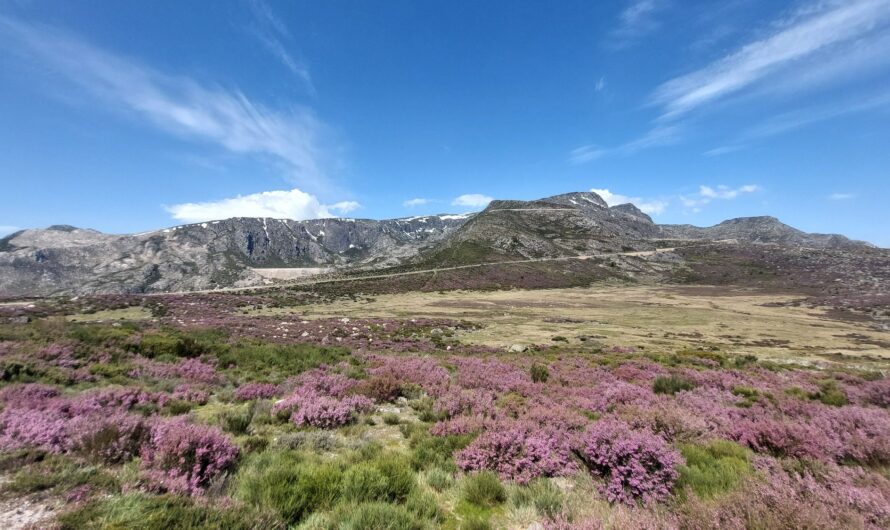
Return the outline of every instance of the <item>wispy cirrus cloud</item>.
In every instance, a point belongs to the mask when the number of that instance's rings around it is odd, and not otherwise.
[[[248,0],[248,5],[254,17],[253,23],[249,27],[250,32],[267,50],[273,56],[303,84],[310,94],[314,94],[315,90],[310,73],[303,61],[296,58],[289,52],[285,43],[291,40],[291,34],[286,24],[277,16],[269,5],[263,0]]]
[[[668,0],[631,0],[618,15],[617,25],[611,33],[608,44],[614,48],[621,48],[629,46],[644,35],[656,29],[660,26],[657,15],[670,4]]]
[[[40,64],[86,95],[99,99],[111,107],[141,119],[155,127],[182,137],[214,144],[234,153],[264,156],[281,164],[292,181],[321,188],[329,178],[323,168],[326,156],[319,144],[327,129],[309,108],[297,106],[285,109],[273,109],[253,101],[237,89],[227,89],[212,84],[200,83],[188,77],[164,73],[123,56],[99,48],[79,38],[50,26],[34,24],[0,16],[0,43],[8,50],[18,52],[31,64]]]
[[[786,20],[779,20],[774,24],[775,30],[763,38],[749,42],[733,52],[695,71],[670,80],[659,86],[652,95],[652,104],[661,107],[661,120],[674,119],[706,105],[739,93],[772,75],[792,67],[812,65],[819,69],[819,61],[862,45],[862,39],[880,36],[878,30],[884,28],[890,20],[890,0],[847,0],[843,2],[833,1],[808,4],[805,10],[796,12]],[[802,65],[806,61],[813,61]]]
[[[202,222],[237,217],[262,217],[299,220],[334,217],[332,211],[345,214],[361,206],[356,201],[344,201],[329,205],[322,204],[315,196],[297,189],[262,192],[214,201],[178,204],[164,207],[174,219],[188,223]]]
[[[856,194],[850,193],[833,193],[828,196],[828,199],[835,201],[851,200],[856,198]]]

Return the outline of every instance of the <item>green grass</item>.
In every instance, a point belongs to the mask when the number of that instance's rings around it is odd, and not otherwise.
[[[111,530],[122,529],[157,530],[253,530],[261,529],[282,530],[285,526],[273,518],[261,515],[255,510],[240,506],[216,506],[212,503],[197,503],[185,498],[173,496],[153,496],[141,494],[128,495],[97,500],[76,508],[72,511],[62,514],[59,518],[58,530]]]
[[[677,491],[683,494],[687,490],[692,490],[698,497],[708,499],[733,490],[752,470],[749,451],[738,444],[725,440],[715,440],[704,446],[689,444],[681,446],[681,451],[686,461],[686,465],[679,467],[680,477],[676,487]]]
[[[685,391],[693,389],[696,385],[691,381],[680,376],[674,375],[669,376],[660,376],[655,379],[653,383],[653,391],[657,394],[666,394],[673,395],[681,391]]]
[[[411,436],[410,441],[411,454],[410,459],[412,466],[416,471],[436,467],[450,471],[456,471],[456,466],[453,457],[454,452],[464,448],[471,442],[473,436],[467,435],[432,436],[426,430],[416,432]]]
[[[462,498],[468,502],[475,505],[485,507],[493,507],[502,504],[507,498],[507,492],[496,474],[489,471],[484,471],[467,476],[462,487]]]
[[[51,490],[59,493],[69,491],[81,486],[87,486],[95,490],[117,489],[117,483],[113,476],[101,468],[93,465],[86,465],[71,458],[62,456],[50,455],[44,459],[26,466],[14,474],[4,486],[4,490],[19,494],[25,494]]]
[[[562,510],[564,505],[564,496],[561,490],[548,479],[544,478],[540,478],[531,482],[525,486],[515,486],[511,488],[510,496],[510,500],[512,504],[518,507],[529,506],[533,507],[540,516],[552,518],[559,514]]]
[[[321,463],[303,459],[297,453],[290,451],[266,451],[250,455],[242,465],[235,482],[234,490],[236,498],[260,510],[269,510],[277,514],[287,523],[296,523],[314,511],[322,511],[332,508],[339,499],[342,474],[341,468],[335,463]]]
[[[238,379],[248,381],[280,383],[286,378],[317,367],[323,364],[334,365],[349,358],[348,350],[342,348],[317,346],[309,344],[294,344],[286,345],[255,342],[244,342],[232,346],[217,355],[220,366],[229,367],[227,371]]]

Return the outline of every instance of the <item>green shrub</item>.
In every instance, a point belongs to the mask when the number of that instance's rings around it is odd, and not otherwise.
[[[248,432],[253,416],[253,411],[251,406],[241,406],[237,408],[224,410],[217,414],[214,421],[225,431],[236,435],[244,434]]]
[[[124,325],[118,326],[114,326],[95,324],[76,324],[70,326],[67,333],[69,337],[86,344],[96,346],[121,344],[132,335],[136,332],[135,327]]]
[[[91,502],[61,515],[58,520],[60,530],[88,530],[137,528],[141,530],[253,530],[259,529],[280,530],[284,528],[281,522],[267,516],[262,516],[255,510],[243,507],[218,507],[211,503],[196,503],[186,498],[174,496],[151,496],[143,494],[132,494],[124,496],[110,497]]]
[[[426,472],[426,481],[429,486],[435,490],[440,492],[449,488],[453,485],[454,481],[453,474],[441,468],[436,467],[431,469]]]
[[[116,487],[116,480],[100,467],[83,464],[64,456],[51,455],[40,461],[31,464],[17,471],[4,486],[5,490],[15,493],[24,494],[53,490],[57,493],[65,492],[81,486],[88,486],[93,489],[112,489]]]
[[[830,380],[822,383],[819,392],[811,393],[809,397],[830,406],[843,406],[849,403],[848,398],[841,388],[837,385],[836,381]]]
[[[346,504],[339,506],[331,517],[339,523],[336,528],[340,530],[422,530],[425,525],[408,511],[405,507],[381,502],[371,502],[373,503]]]
[[[217,354],[220,366],[227,367],[229,371],[235,374],[237,379],[255,382],[268,382],[279,383],[287,377],[315,368],[323,364],[334,365],[349,357],[348,351],[342,348],[324,347],[308,344],[290,344],[286,345],[254,342],[243,342],[232,346]]]
[[[413,514],[419,518],[435,522],[441,522],[444,518],[444,513],[442,509],[439,505],[434,495],[415,488],[405,501],[405,507]]]
[[[342,473],[335,464],[303,461],[294,453],[287,451],[268,451],[250,455],[243,464],[236,480],[235,495],[245,502],[262,510],[273,510],[289,523],[296,523],[313,511],[322,511],[331,508],[339,498]]]
[[[752,470],[749,453],[745,448],[733,442],[725,440],[715,440],[704,446],[689,444],[681,446],[681,451],[686,461],[685,465],[679,467],[680,478],[677,484],[677,490],[682,492],[688,488],[702,498],[711,498],[717,495],[730,491],[738,485]]]
[[[567,338],[563,336],[553,336],[551,340],[555,342],[569,342]]]
[[[462,495],[465,500],[478,506],[495,506],[504,502],[507,496],[506,491],[496,474],[490,471],[484,471],[467,476],[463,485]]]
[[[552,519],[562,511],[564,500],[564,496],[561,490],[549,480],[544,478],[540,478],[533,481],[526,486],[516,486],[511,493],[511,502],[516,506],[533,506],[540,516]]]
[[[382,416],[383,422],[387,425],[398,425],[400,422],[400,418],[397,414],[393,413],[387,413]]]
[[[467,446],[472,439],[471,435],[432,436],[425,432],[412,437],[410,443],[411,451],[411,464],[414,469],[419,470],[437,467],[456,472],[457,468],[454,462],[453,454]]]
[[[398,454],[390,453],[385,453],[380,455],[373,461],[373,465],[381,472],[386,479],[387,485],[387,494],[386,499],[392,502],[403,502],[415,487],[416,483],[415,475],[407,458]]]
[[[673,395],[678,392],[692,390],[696,385],[691,381],[678,375],[672,375],[670,376],[660,376],[655,379],[653,385],[653,391],[657,394],[668,394]]]
[[[361,463],[351,467],[344,473],[341,485],[341,497],[356,502],[365,502],[387,500],[389,491],[387,479],[379,469],[369,463]]]
[[[533,382],[538,383],[543,383],[547,381],[549,377],[549,371],[547,367],[543,365],[538,363],[534,363],[530,370],[530,374]]]

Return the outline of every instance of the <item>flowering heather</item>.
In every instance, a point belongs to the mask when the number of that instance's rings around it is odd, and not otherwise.
[[[489,415],[494,412],[494,404],[496,397],[495,393],[487,390],[473,389],[468,390],[458,387],[454,387],[441,395],[436,401],[434,407],[435,411],[450,418],[462,413]]]
[[[144,417],[121,412],[117,412],[109,415],[101,415],[79,416],[72,419],[66,428],[74,450],[96,461],[112,464],[117,464],[129,461],[139,453],[142,446],[148,439],[150,432],[149,422]]]
[[[279,416],[287,414],[294,423],[301,426],[306,425],[325,428],[332,428],[344,425],[352,421],[357,413],[373,410],[373,401],[362,395],[345,395],[358,383],[340,374],[329,373],[323,368],[304,373],[286,384],[298,384],[289,396],[275,403],[272,409],[272,413]]]
[[[516,391],[522,393],[533,391],[534,385],[527,370],[523,370],[514,365],[494,359],[485,360],[473,357],[453,358],[449,360],[457,367],[457,383],[464,388],[476,388],[503,392]]]
[[[188,384],[181,384],[176,387],[171,395],[173,399],[185,401],[201,405],[206,404],[209,399],[210,395],[207,390]]]
[[[645,504],[666,498],[679,475],[676,467],[684,462],[682,457],[661,438],[648,431],[634,431],[626,423],[613,419],[603,419],[592,424],[579,440],[577,451],[590,471],[606,480],[601,490],[610,502],[632,503],[640,499]]]
[[[239,455],[239,449],[228,437],[214,427],[189,423],[181,418],[157,423],[152,431],[150,441],[141,452],[143,468],[148,478],[165,490],[173,492],[200,495],[215,477],[233,467]]]
[[[147,376],[159,379],[181,379],[193,382],[209,384],[220,384],[223,378],[216,370],[214,364],[197,359],[187,359],[174,363],[166,363],[140,358],[137,361],[137,367],[130,373],[131,377],[138,378]]]
[[[530,426],[513,423],[491,426],[467,447],[456,454],[455,459],[459,467],[467,471],[491,470],[497,472],[503,479],[511,479],[523,484],[536,477],[564,475],[575,471],[577,467],[572,455],[570,436],[566,432],[553,431],[549,432]]]
[[[397,380],[406,381],[418,386],[431,395],[436,396],[440,395],[447,389],[450,379],[450,375],[447,369],[433,359],[426,357],[381,357],[377,356],[371,359],[378,365],[369,371],[374,376],[390,376]]]
[[[24,406],[23,404],[41,403],[48,399],[56,397],[60,395],[60,390],[56,387],[44,384],[30,383],[28,384],[18,384],[10,385],[0,389],[0,403],[8,404],[12,404],[16,406]]]
[[[247,383],[247,384],[240,386],[235,390],[234,395],[235,399],[242,401],[249,401],[257,399],[265,399],[272,398],[279,394],[279,386],[271,383]]]

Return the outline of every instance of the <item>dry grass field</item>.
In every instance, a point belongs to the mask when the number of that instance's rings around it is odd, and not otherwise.
[[[506,348],[514,344],[544,344],[563,337],[571,344],[581,345],[594,341],[606,346],[669,351],[685,348],[711,348],[734,354],[752,354],[765,359],[809,363],[863,363],[873,368],[890,362],[890,336],[863,323],[835,319],[830,311],[818,308],[776,305],[796,300],[799,296],[770,294],[751,289],[719,287],[609,286],[598,285],[594,287],[540,290],[421,292],[387,295],[288,308],[263,309],[256,312],[264,314],[299,313],[308,318],[339,317],[362,318],[372,317],[465,319],[483,325],[482,329],[462,331],[461,339],[472,343]]]

